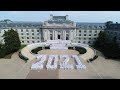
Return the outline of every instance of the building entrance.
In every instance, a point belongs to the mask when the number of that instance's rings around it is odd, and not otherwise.
[[[60,39],[60,35],[58,35],[58,39]]]

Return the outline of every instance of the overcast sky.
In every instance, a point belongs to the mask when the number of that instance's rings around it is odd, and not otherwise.
[[[50,14],[61,16],[69,15],[68,16],[70,17],[68,17],[69,19],[74,21],[77,22],[101,22],[99,23],[103,22],[102,23],[107,21],[120,22],[120,11],[0,11],[0,20],[7,19],[9,19],[13,21],[42,21],[42,22],[49,19]]]

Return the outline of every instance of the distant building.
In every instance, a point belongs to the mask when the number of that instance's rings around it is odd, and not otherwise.
[[[106,33],[109,38],[109,40],[112,40],[115,36],[117,40],[117,41],[119,44],[120,46],[120,24],[116,22],[117,23],[110,23],[109,25],[105,30]]]
[[[0,41],[4,40],[3,39],[1,36],[4,34],[4,30],[6,31],[11,29],[11,28],[17,31],[22,44],[28,44],[42,42],[48,40],[71,40],[72,42],[76,42],[85,44],[92,45],[93,43],[96,39],[97,38],[100,31],[104,31],[106,27],[105,23],[88,23],[76,22],[69,20],[68,15],[64,16],[56,16],[50,15],[50,19],[46,21],[42,22],[27,22],[9,21],[9,23],[5,22],[0,22]]]

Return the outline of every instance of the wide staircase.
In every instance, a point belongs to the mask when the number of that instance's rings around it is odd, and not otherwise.
[[[68,50],[68,48],[67,44],[71,43],[71,41],[69,40],[49,40],[46,42],[51,44],[50,47],[51,50]]]
[[[51,50],[68,50],[68,48],[66,44],[51,44],[50,47]]]

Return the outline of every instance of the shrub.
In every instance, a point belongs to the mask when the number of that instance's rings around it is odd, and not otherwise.
[[[81,54],[83,54],[87,52],[85,48],[79,47],[75,47],[75,51],[76,50]]]
[[[44,48],[46,49],[50,49],[50,47],[48,46],[46,47]]]
[[[73,47],[68,47],[68,49],[72,49],[73,51]]]
[[[0,50],[0,58],[4,58],[6,54],[5,53],[4,51]]]
[[[38,54],[38,51],[42,50],[42,47],[38,47],[38,48],[33,49],[31,52],[35,54]]]
[[[93,61],[99,57],[96,55],[92,58],[88,60],[91,61]]]
[[[29,59],[21,54],[21,52],[19,52],[19,57],[26,62],[29,60]]]
[[[1,44],[0,45],[0,58],[4,58],[6,54],[5,45]]]

